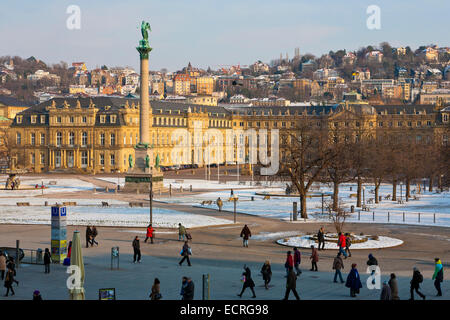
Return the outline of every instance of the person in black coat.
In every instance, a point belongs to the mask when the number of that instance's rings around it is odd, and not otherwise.
[[[92,231],[90,227],[91,226],[87,226],[86,231],[86,248],[90,247],[89,246],[90,243],[92,247]]]
[[[254,289],[255,285],[254,282],[251,277],[251,271],[245,264],[244,267],[245,272],[242,274],[243,278],[244,281],[242,290],[240,294],[238,294],[238,295],[241,299],[242,295],[247,287],[251,290],[253,294],[252,298],[256,298],[256,295]]]
[[[35,290],[33,293],[33,297],[32,301],[41,301],[43,300],[39,290]]]
[[[325,245],[324,230],[322,226],[319,230],[317,235],[318,239],[318,250],[322,250],[326,249],[325,248]],[[321,245],[322,245],[322,249],[321,249]]]
[[[95,243],[98,247],[98,242],[94,239],[98,236],[98,232],[96,227],[94,226],[93,225],[92,230],[91,245],[93,246]]]
[[[411,281],[410,282],[411,286],[410,287],[410,293],[411,297],[410,300],[414,300],[414,289],[418,295],[424,300],[426,299],[426,296],[419,291],[420,285],[423,281],[423,277],[419,270],[415,267],[413,269],[413,276]]]
[[[181,292],[182,296],[182,300],[193,300],[194,298],[194,284],[191,278],[187,277],[183,277],[182,288]]]
[[[368,257],[367,265],[370,266],[378,266],[378,263],[376,258],[371,254],[369,254]],[[371,272],[371,276],[373,276],[375,274],[375,270],[372,270]],[[375,284],[375,278],[372,279],[372,284]]]
[[[291,290],[298,301],[300,298],[296,290],[296,284],[297,276],[292,267],[289,267],[288,275],[287,277],[286,290],[284,300],[288,300],[288,299],[290,292]]]
[[[265,289],[268,289],[268,284],[270,283],[272,274],[270,263],[267,259],[261,269],[261,272],[264,282]]]
[[[133,263],[136,263],[136,258],[139,264],[141,262],[141,258],[140,243],[138,236],[136,236],[132,243],[133,250],[134,252],[133,259]]]
[[[48,248],[45,249],[44,257],[44,261],[45,273],[50,273],[50,271],[51,255]]]

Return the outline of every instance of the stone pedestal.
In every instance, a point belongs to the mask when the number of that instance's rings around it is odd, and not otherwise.
[[[144,145],[138,145],[135,149],[135,163],[134,167],[129,169],[125,177],[125,185],[122,192],[129,193],[134,193],[145,194],[149,193],[150,187],[150,181],[153,181],[153,192],[164,191],[163,180],[163,174],[158,169],[153,167],[153,150]]]

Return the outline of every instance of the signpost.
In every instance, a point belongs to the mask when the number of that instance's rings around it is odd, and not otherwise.
[[[56,205],[51,207],[51,253],[52,261],[62,263],[67,256],[67,213],[66,206]]]

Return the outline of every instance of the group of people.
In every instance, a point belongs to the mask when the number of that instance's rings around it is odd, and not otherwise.
[[[4,287],[5,287],[7,291],[6,292],[5,297],[8,297],[10,291],[11,291],[11,295],[15,295],[15,292],[12,286],[14,282],[15,283],[19,286],[19,280],[18,282],[15,278],[17,273],[16,270],[15,260],[14,258],[9,256],[7,259],[6,255],[2,252],[0,252],[0,267],[1,279],[4,280]]]
[[[92,225],[92,229],[90,226],[87,226],[86,231],[86,248],[90,247],[89,246],[93,247],[95,243],[98,247],[98,242],[94,239],[98,236],[98,232],[96,227]]]

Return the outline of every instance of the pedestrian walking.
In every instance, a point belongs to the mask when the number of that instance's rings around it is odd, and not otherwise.
[[[254,289],[255,285],[254,282],[251,277],[251,272],[250,268],[245,265],[244,266],[244,273],[242,273],[242,279],[243,285],[241,293],[237,295],[241,298],[246,288],[250,288],[253,294],[252,298],[256,298],[256,295]]]
[[[398,285],[396,277],[397,276],[393,273],[390,274],[390,279],[388,283],[390,287],[391,291],[392,300],[400,300],[398,293]]]
[[[269,260],[266,260],[264,264],[261,269],[261,273],[264,281],[264,285],[266,290],[269,289],[268,286],[271,280],[272,273],[271,268],[271,266]]]
[[[293,271],[293,267],[290,267],[288,273],[286,284],[286,290],[285,295],[283,300],[288,300],[290,292],[292,291],[297,300],[300,300],[300,298],[296,290],[296,284],[297,276],[295,272]]]
[[[90,227],[91,226],[87,226],[86,231],[86,248],[88,248],[90,243],[92,246],[91,238],[92,240],[92,231]]]
[[[216,202],[217,205],[220,213],[222,211],[223,203],[223,202],[219,196],[218,199],[217,198]]]
[[[380,300],[386,300],[384,301],[392,300],[392,295],[390,286],[389,286],[387,281],[384,281],[380,296]]]
[[[98,247],[98,242],[94,239],[98,236],[98,232],[96,227],[94,225],[92,228],[91,244],[93,247],[95,243]]]
[[[133,263],[136,263],[136,261],[139,263],[141,263],[141,256],[140,245],[140,241],[138,236],[136,236],[132,243],[133,250],[134,252],[133,259]]]
[[[357,264],[353,263],[351,267],[351,270],[347,277],[346,283],[346,287],[350,288],[350,296],[352,297],[356,297],[356,294],[359,294],[361,287],[362,289],[362,284],[360,278],[359,273],[357,269]]]
[[[419,291],[420,285],[423,281],[423,276],[420,272],[417,267],[414,267],[413,270],[413,276],[410,282],[410,296],[411,296],[410,300],[414,300],[414,290],[424,301],[426,298],[426,296]]]
[[[239,236],[243,238],[243,247],[248,247],[248,241],[251,236],[251,232],[246,223],[242,230]]]
[[[162,296],[160,292],[160,280],[157,278],[155,278],[151,290],[150,299],[153,300],[161,300]]]
[[[41,301],[43,300],[39,290],[35,290],[33,293],[33,297],[32,301]]]
[[[150,237],[151,243],[152,244],[153,244],[154,228],[153,229],[152,224],[149,224],[146,231],[146,237],[144,241],[146,244],[147,242],[147,241]]]
[[[322,226],[319,230],[317,235],[318,239],[318,250],[321,250],[321,246],[322,246],[322,250],[326,249],[325,248],[325,244],[324,229]]]
[[[318,271],[317,263],[319,260],[318,250],[313,246],[315,245],[311,245],[312,253],[310,257],[311,263],[312,263],[312,267],[311,267],[310,271]]]
[[[188,266],[191,266],[191,263],[189,257],[192,253],[192,251],[188,244],[188,241],[185,241],[185,242],[180,253],[181,257],[182,255],[183,257],[179,263],[180,267],[184,261],[187,260]]]
[[[371,266],[378,266],[378,262],[376,258],[371,254],[369,254],[368,257],[367,265],[370,267]],[[372,282],[372,284],[375,284],[375,278],[373,276],[376,272],[375,268],[372,268],[371,273],[371,277],[373,277]]]
[[[338,240],[339,252],[341,252],[344,256],[345,260],[347,257],[347,253],[345,252],[346,242],[346,237],[341,233],[343,232],[339,232],[338,236]]]
[[[7,262],[7,269],[12,270],[14,276],[12,281],[16,283],[18,287],[19,284],[19,280],[18,282],[15,278],[17,276],[15,260],[13,257],[9,257],[8,261]]]
[[[194,284],[191,278],[189,277],[183,277],[182,280],[182,288],[181,290],[182,300],[193,300],[194,298],[194,288],[195,290]]]
[[[0,269],[1,279],[3,282],[6,270],[6,256],[2,253],[4,252],[0,251]]]
[[[180,222],[178,226],[179,236],[179,241],[183,240],[184,241],[185,241],[186,229]]]
[[[433,275],[432,280],[436,280],[434,281],[434,285],[437,291],[437,296],[442,296],[441,286],[441,282],[443,282],[443,266],[441,261],[439,258],[435,258],[435,271]]]
[[[287,277],[289,273],[289,269],[292,268],[293,268],[294,264],[293,258],[291,252],[292,251],[287,251],[287,255],[285,263],[286,274],[286,278]]]
[[[351,238],[350,234],[348,233],[345,234],[346,238],[346,244],[345,251],[348,255],[348,257],[351,257],[351,253],[350,248],[352,239]]]
[[[45,272],[43,273],[50,273],[51,256],[50,252],[48,248],[45,249],[44,258],[44,262]]]
[[[340,282],[343,283],[345,283],[344,282],[341,271],[342,270],[344,269],[344,265],[343,261],[341,257],[341,252],[338,252],[336,257],[334,259],[332,269],[335,270],[334,281],[334,283],[337,283],[337,278],[339,275]]]
[[[12,285],[14,281],[14,273],[12,269],[8,269],[8,270],[6,273],[4,284],[4,285],[7,290],[7,291],[5,295],[7,298],[10,290],[11,290],[13,296],[14,295],[15,295],[14,289],[13,289]]]
[[[294,247],[294,267],[296,271],[297,276],[299,276],[302,272],[299,267],[301,263],[301,254],[297,247]]]

